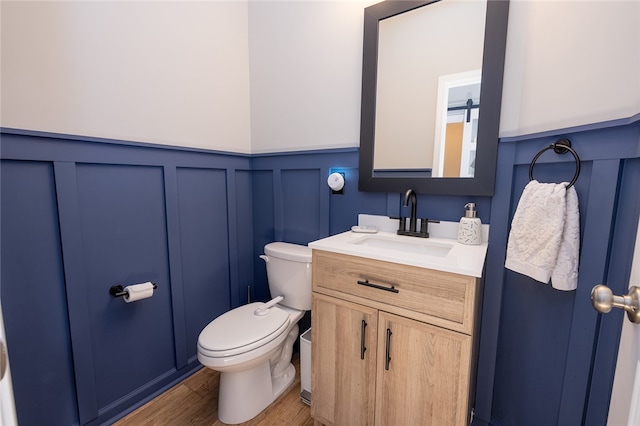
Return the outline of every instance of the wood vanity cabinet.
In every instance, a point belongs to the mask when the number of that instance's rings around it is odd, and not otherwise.
[[[312,365],[312,416],[317,423],[340,426],[377,425],[466,425],[469,421],[473,371],[474,328],[479,282],[477,278],[313,249]]]

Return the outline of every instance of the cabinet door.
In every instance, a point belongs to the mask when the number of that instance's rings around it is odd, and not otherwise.
[[[467,423],[468,405],[468,385],[470,377],[471,337],[466,335],[380,311],[378,338],[379,343],[378,356],[376,402],[376,425],[463,425]]]
[[[314,294],[312,312],[312,402],[311,413],[314,419],[328,425],[339,425],[352,426],[373,424],[375,396],[375,376],[377,325],[377,310],[326,296]]]

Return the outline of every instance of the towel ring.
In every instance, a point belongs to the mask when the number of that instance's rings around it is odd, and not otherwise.
[[[531,162],[529,169],[529,177],[530,181],[533,180],[533,168],[535,163],[542,154],[547,150],[552,149],[558,154],[564,154],[569,151],[573,156],[576,162],[576,169],[575,174],[573,178],[568,185],[567,189],[574,185],[577,180],[579,176],[581,167],[581,163],[578,155],[575,150],[571,148],[571,144],[570,140],[565,138],[566,139],[559,139],[559,140],[538,152]]]

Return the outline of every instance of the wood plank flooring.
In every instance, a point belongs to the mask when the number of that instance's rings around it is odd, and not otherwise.
[[[114,426],[164,425],[179,426],[188,425],[201,426],[216,426],[225,425],[217,418],[217,408],[219,373],[208,368],[204,368],[115,423]],[[300,400],[300,379],[299,356],[296,352],[292,360],[296,370],[296,378],[290,388],[284,393],[271,405],[256,417],[242,425],[261,426],[283,425],[298,426],[312,426],[314,423],[310,416],[310,407]]]

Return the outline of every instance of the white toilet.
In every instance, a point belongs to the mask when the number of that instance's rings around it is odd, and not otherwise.
[[[220,382],[218,402],[218,418],[226,424],[238,424],[249,420],[257,415],[269,405],[291,384],[295,377],[295,369],[291,362],[293,346],[299,332],[298,322],[311,307],[311,249],[305,246],[280,242],[265,245],[265,255],[260,256],[266,263],[268,283],[273,299],[268,303],[257,302],[238,307],[216,318],[203,329],[198,338],[198,359],[204,366],[220,372]]]

